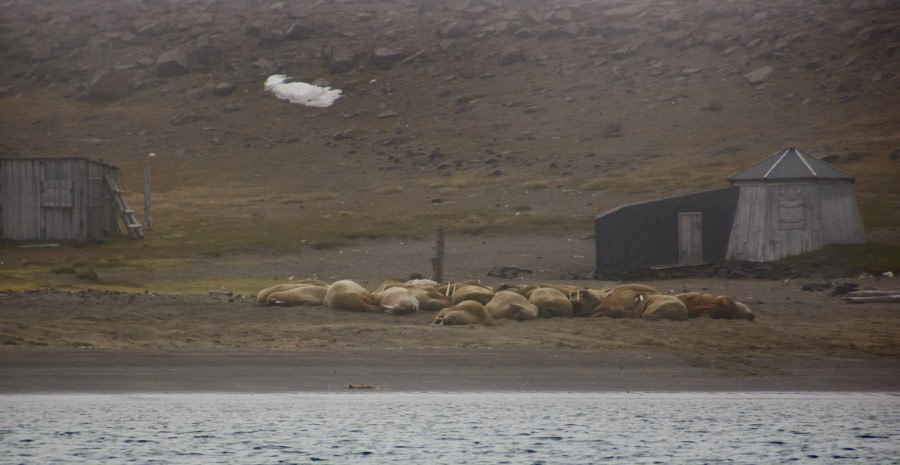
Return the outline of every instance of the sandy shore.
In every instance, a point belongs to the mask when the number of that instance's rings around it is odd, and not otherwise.
[[[561,349],[503,349],[465,348],[414,350],[369,349],[332,352],[317,350],[289,351],[239,350],[130,350],[30,348],[0,350],[0,393],[237,392],[327,392],[346,391],[350,385],[364,385],[390,391],[554,391],[599,392],[643,391],[652,392],[703,391],[838,391],[897,392],[900,388],[900,361],[849,359],[804,360],[774,359],[766,362],[770,375],[739,375],[722,373],[708,367],[696,366],[675,356],[652,351],[615,351],[607,352]]]
[[[707,290],[752,304],[756,321],[695,319],[680,322],[598,318],[556,318],[522,322],[499,319],[491,326],[459,327],[430,326],[435,314],[426,312],[400,316],[342,311],[323,307],[258,307],[252,297],[127,294],[95,292],[10,292],[0,303],[0,393],[71,392],[224,392],[342,391],[352,384],[369,385],[392,391],[878,391],[900,392],[900,313],[895,303],[852,305],[829,293],[802,291],[803,282],[690,278],[643,282],[661,289]],[[897,286],[897,282],[860,281],[862,288]],[[595,287],[606,283],[582,280],[581,285]]]

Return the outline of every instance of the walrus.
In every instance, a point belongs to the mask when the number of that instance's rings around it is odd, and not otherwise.
[[[319,280],[313,279],[304,279],[288,283],[284,283],[266,288],[258,292],[256,297],[257,301],[256,300],[257,305],[264,306],[268,305],[268,298],[270,294],[298,287],[310,285],[322,286],[326,287],[330,284]]]
[[[431,287],[436,289],[441,285],[437,282],[430,279],[412,279],[405,282],[404,285],[409,288],[415,287],[420,288],[426,288]]]
[[[610,295],[608,290],[602,290],[583,288],[585,289],[579,289],[569,294],[569,298],[573,305],[573,312],[575,316],[582,317],[591,316],[597,307]]]
[[[286,306],[315,306],[322,305],[323,301],[328,289],[327,287],[315,285],[301,285],[290,289],[269,294],[267,301],[267,305]]]
[[[437,315],[432,325],[479,325],[490,326],[493,322],[491,316],[482,304],[476,301],[471,300],[467,300],[441,310]]]
[[[488,303],[485,308],[493,319],[504,318],[520,321],[536,319],[538,315],[538,310],[536,306],[528,301],[525,297],[515,292],[507,290],[503,290],[495,293],[493,298]]]
[[[378,313],[382,313],[382,309],[374,303],[374,298],[372,294],[356,282],[349,280],[339,280],[330,285],[323,301],[324,305],[337,309],[341,309],[360,312],[365,311]]]
[[[305,284],[297,283],[283,283],[263,289],[258,292],[256,296],[256,304],[260,306],[265,306],[269,305],[268,298],[272,293],[284,291],[297,287],[301,287]]]
[[[416,313],[419,309],[419,301],[406,287],[391,287],[381,291],[377,292],[373,294],[374,302],[386,313],[398,315]]]
[[[463,285],[452,290],[451,297],[451,301],[454,305],[466,300],[473,300],[485,305],[493,298],[494,294],[492,290],[476,285]]]
[[[539,287],[539,286],[531,284],[522,285],[518,286],[512,286],[504,283],[494,288],[494,292],[498,292],[504,290],[514,292],[523,296],[527,299],[533,291]]]
[[[626,288],[616,288],[609,293],[598,306],[590,312],[592,317],[627,318],[634,318],[634,310],[641,302],[640,298],[645,295],[642,291]]]
[[[546,287],[542,287],[532,291],[528,299],[528,301],[537,307],[540,318],[565,317],[573,317],[574,315],[572,303],[564,293],[556,289]]]
[[[376,288],[376,292],[382,291],[392,287],[407,287],[404,281],[397,279],[389,279],[384,281]]]
[[[618,290],[630,290],[639,292],[645,295],[650,295],[663,294],[660,291],[650,286],[639,284],[630,283],[628,284],[622,284],[614,286],[610,289],[610,292],[614,292]]]
[[[658,294],[656,295],[648,295],[640,294],[638,297],[639,303],[634,312],[633,317],[646,320],[664,320],[682,321],[688,319],[688,313],[687,308],[683,302],[675,296]]]
[[[755,321],[755,315],[752,311],[747,305],[740,302],[735,301],[738,311],[736,319],[745,319],[751,321]]]
[[[706,317],[714,319],[744,319],[753,320],[755,316],[746,306],[742,304],[746,311],[738,307],[737,303],[729,297],[702,292],[688,292],[675,295],[687,306],[689,318],[693,318]]]
[[[452,305],[451,298],[439,292],[435,288],[427,287],[413,287],[409,289],[410,293],[418,299],[419,303],[419,309],[422,311],[437,312]]]
[[[546,283],[538,285],[541,288],[550,288],[558,290],[567,296],[572,303],[574,316],[589,316],[597,305],[602,301],[606,294],[604,291],[599,291],[573,285],[569,285],[553,283]]]

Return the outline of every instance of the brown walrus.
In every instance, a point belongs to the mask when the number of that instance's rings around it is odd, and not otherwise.
[[[455,305],[441,310],[437,315],[432,325],[481,325],[488,326],[492,325],[492,319],[490,315],[481,303],[471,300],[467,300]]]
[[[515,292],[507,290],[497,291],[491,301],[484,307],[493,319],[504,318],[520,321],[536,319],[538,315],[538,309],[523,296]]]
[[[329,287],[323,302],[327,306],[337,309],[341,309],[355,311],[366,311],[378,313],[382,313],[382,309],[375,304],[373,295],[359,284],[350,280],[341,280],[333,283]]]
[[[755,316],[746,305],[742,304],[740,306],[731,298],[703,292],[689,292],[675,295],[686,305],[688,312],[690,318],[706,317],[714,319],[742,319],[753,320]]]

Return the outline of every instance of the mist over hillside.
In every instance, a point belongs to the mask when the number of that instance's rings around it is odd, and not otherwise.
[[[83,156],[119,165],[130,195],[138,195],[143,168],[152,167],[159,208],[173,217],[198,213],[252,218],[355,216],[482,209],[539,216],[570,215],[589,217],[623,203],[724,186],[726,176],[786,147],[797,147],[854,175],[869,239],[896,242],[900,215],[900,8],[890,0],[681,1],[375,0],[263,1],[257,0],[0,0],[0,157]],[[292,104],[264,91],[265,79],[274,74],[341,90],[342,96],[326,109]]]

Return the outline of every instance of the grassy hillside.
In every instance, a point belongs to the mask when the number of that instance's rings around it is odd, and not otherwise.
[[[852,8],[820,0],[763,2],[565,1],[346,1],[290,2],[235,0],[216,2],[136,1],[112,5],[95,0],[33,2],[6,0],[0,14],[3,68],[0,72],[0,157],[84,156],[119,166],[130,203],[140,213],[143,169],[151,168],[154,228],[143,241],[116,240],[101,253],[157,257],[336,247],[361,239],[429,237],[438,224],[460,233],[499,234],[570,231],[589,236],[594,215],[621,204],[723,186],[727,176],[789,145],[829,161],[856,177],[857,195],[868,237],[876,243],[900,244],[900,123],[898,18],[890,2],[856,2]],[[343,96],[330,108],[311,108],[282,101],[263,91],[264,78],[276,72],[343,90]],[[96,78],[112,71],[124,76],[128,89],[113,99],[96,98]],[[178,48],[186,56],[184,73],[168,76],[157,65],[162,54]],[[384,48],[399,56],[386,64],[378,59]],[[235,88],[225,96],[215,90],[224,82]],[[753,74],[768,66],[772,70],[759,80]]]

